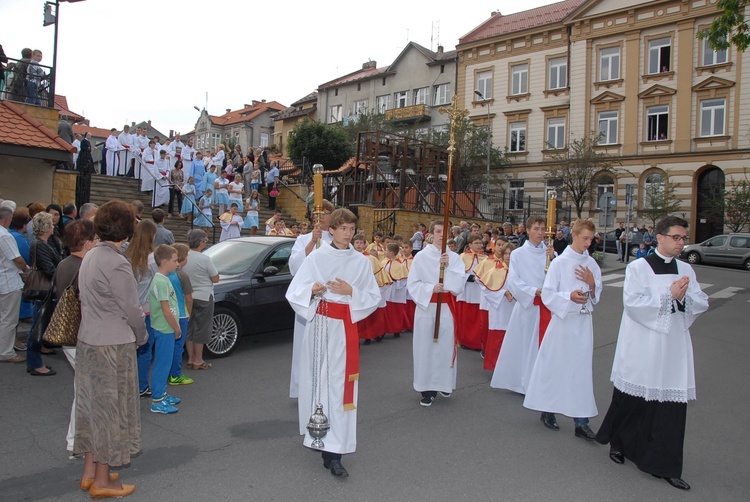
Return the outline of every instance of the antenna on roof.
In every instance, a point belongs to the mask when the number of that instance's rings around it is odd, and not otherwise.
[[[409,35],[409,29],[407,26],[406,31],[406,40],[407,44],[408,44],[410,40]]]
[[[440,20],[437,20],[437,45],[440,46]]]
[[[431,31],[430,46],[430,50],[433,50],[434,46],[433,40],[434,30],[434,20],[432,20],[431,23]]]
[[[205,101],[205,105],[204,109],[207,110],[208,96],[208,92],[206,91]]]

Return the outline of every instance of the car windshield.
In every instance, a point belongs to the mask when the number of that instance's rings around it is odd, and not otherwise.
[[[208,255],[212,260],[220,275],[234,275],[243,273],[255,262],[259,255],[265,252],[269,248],[265,244],[235,240],[228,240],[217,244],[206,250],[204,254]]]

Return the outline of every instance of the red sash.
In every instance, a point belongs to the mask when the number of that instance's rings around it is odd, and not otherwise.
[[[354,403],[354,391],[355,383],[359,378],[359,339],[356,325],[352,321],[348,304],[336,303],[323,300],[318,304],[317,314],[325,315],[329,318],[342,320],[344,325],[346,342],[346,359],[343,408],[346,411],[357,409]]]
[[[441,299],[443,304],[447,304],[450,310],[453,317],[454,323],[454,350],[451,368],[455,363],[457,355],[457,345],[458,347],[456,331],[458,327],[456,311],[456,297],[451,293],[447,292],[443,292]],[[438,303],[438,293],[433,293],[429,303]]]
[[[533,304],[539,307],[540,316],[539,333],[539,345],[541,345],[542,341],[548,325],[551,320],[551,312],[542,302],[541,297],[535,295],[534,299]]]
[[[153,165],[156,163],[153,161],[144,161],[149,164]]]

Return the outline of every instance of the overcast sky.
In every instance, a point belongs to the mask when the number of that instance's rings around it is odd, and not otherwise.
[[[429,1],[379,0],[371,3],[348,0],[275,0],[260,2],[241,0],[90,0],[61,4],[59,22],[57,93],[67,96],[70,109],[86,116],[94,127],[121,127],[125,123],[150,119],[157,130],[186,132],[193,129],[199,113],[192,106],[204,107],[208,93],[208,113],[221,116],[227,108],[237,109],[254,99],[275,100],[286,106],[316,89],[320,84],[361,68],[362,63],[370,59],[383,66],[391,63],[410,40],[435,50],[439,41],[448,51],[455,48],[459,38],[487,19],[494,9],[508,14],[554,2],[547,0],[509,0]],[[0,18],[3,23],[1,43],[7,56],[19,59],[22,47],[43,50],[43,64],[52,66],[54,26],[42,27],[44,0],[0,0]]]

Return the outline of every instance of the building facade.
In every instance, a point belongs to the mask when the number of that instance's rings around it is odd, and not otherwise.
[[[442,46],[435,52],[411,41],[389,66],[378,68],[375,61],[369,61],[363,64],[362,69],[320,85],[318,90],[317,111],[318,121],[329,123],[347,123],[358,120],[358,116],[370,114],[383,114],[386,122],[398,124],[400,128],[413,131],[417,135],[433,130],[442,131],[447,130],[448,116],[439,114],[438,108],[449,103],[455,88],[456,51],[445,52]]]
[[[245,104],[240,110],[227,109],[225,114],[219,116],[211,115],[204,109],[198,119],[194,130],[183,136],[183,139],[192,138],[196,149],[203,151],[208,150],[214,151],[217,145],[228,143],[239,144],[243,152],[247,152],[251,148],[263,148],[271,145],[274,131],[274,124],[273,115],[287,108],[274,100],[270,102],[253,100],[251,104]]]
[[[616,222],[627,220],[626,192],[630,184],[634,198],[634,217],[642,223],[652,184],[673,186],[681,206],[676,213],[689,219],[691,239],[699,241],[723,231],[723,222],[710,214],[708,194],[744,177],[750,151],[750,94],[743,84],[750,75],[741,53],[733,49],[714,51],[696,35],[717,16],[716,0],[568,0],[508,16],[496,13],[458,41],[458,97],[478,124],[487,124],[486,103],[493,109],[489,119],[494,147],[505,147],[512,164],[506,189],[510,192],[509,204],[519,204],[519,194],[535,194],[539,198],[560,183],[545,176],[546,170],[574,139],[597,137],[596,150],[607,154],[616,164],[616,173],[601,172],[595,178],[590,200],[581,216],[597,218],[599,195],[612,191],[616,198]]]
[[[315,121],[317,116],[317,99],[318,93],[315,91],[296,101],[288,108],[281,112],[275,113],[272,117],[274,121],[274,130],[273,143],[275,144],[280,155],[284,157],[288,156],[286,150],[288,137],[293,128],[299,123],[305,120],[310,120]]]

